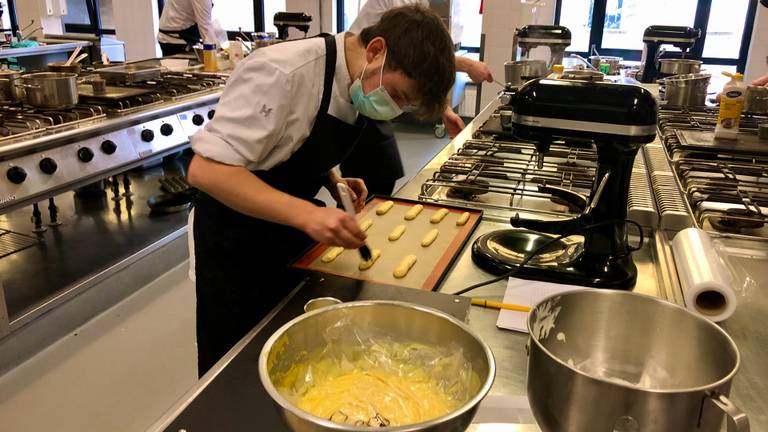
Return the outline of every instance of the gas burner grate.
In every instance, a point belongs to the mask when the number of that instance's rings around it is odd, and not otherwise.
[[[22,250],[33,246],[41,242],[38,239],[25,235],[11,231],[0,229],[0,259]]]
[[[0,107],[0,143],[6,140],[15,140],[54,130],[70,128],[86,122],[104,117],[105,113],[103,107],[80,104],[73,108],[62,110],[47,110],[16,106],[6,106]]]
[[[594,148],[576,148],[560,145],[552,145],[549,153],[545,156],[542,168],[538,168],[538,160],[534,145],[527,143],[475,139],[468,141],[439,168],[421,187],[420,199],[473,206],[490,211],[498,216],[509,217],[516,211],[521,211],[566,216],[580,213],[585,207],[594,182],[597,157]]]
[[[659,114],[659,127],[663,144],[691,213],[698,226],[712,233],[750,239],[768,239],[768,155],[759,148],[754,135],[759,124],[768,122],[768,117],[747,115],[742,117],[741,127],[745,133],[742,141],[730,148],[724,145],[702,146],[685,142],[686,137],[710,136],[716,123],[717,109],[708,109],[704,111],[683,111],[661,110]]]

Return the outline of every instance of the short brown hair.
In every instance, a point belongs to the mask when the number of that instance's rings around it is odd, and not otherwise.
[[[386,64],[387,69],[400,72],[416,82],[421,98],[418,114],[423,117],[431,117],[439,115],[445,110],[447,95],[455,81],[455,54],[452,39],[440,17],[428,8],[418,5],[411,5],[388,10],[382,17],[378,23],[362,30],[359,36],[363,45],[367,46],[374,38],[381,37],[385,39],[388,49]]]

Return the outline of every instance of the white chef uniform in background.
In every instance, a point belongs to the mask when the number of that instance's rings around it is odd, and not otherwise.
[[[216,41],[217,39],[213,30],[212,17],[212,0],[166,0],[164,4],[159,24],[160,29],[176,31],[186,29],[197,23],[203,41]],[[172,37],[163,33],[158,33],[158,42],[163,43],[180,44],[187,45],[184,40]]]

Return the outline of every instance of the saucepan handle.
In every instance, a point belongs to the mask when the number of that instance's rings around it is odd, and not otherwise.
[[[13,84],[17,87],[29,88],[34,89],[39,89],[42,87],[38,85],[19,83],[15,83],[17,84]]]
[[[719,394],[713,394],[708,397],[714,404],[716,406],[724,412],[728,418],[728,432],[750,432],[750,426],[748,416],[729,400],[726,396]]]

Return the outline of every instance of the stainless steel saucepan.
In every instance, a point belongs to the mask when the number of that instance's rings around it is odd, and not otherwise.
[[[668,58],[659,60],[660,66],[659,71],[664,76],[675,75],[692,74],[699,73],[701,69],[702,61],[689,59],[670,59]]]
[[[702,106],[706,105],[707,92],[711,77],[709,74],[695,73],[697,74],[689,74],[673,76],[659,80],[659,84],[663,87],[663,99],[667,101],[667,105],[683,107]]]
[[[724,413],[729,421],[729,431],[749,432],[748,417],[728,400],[732,381],[740,366],[740,354],[732,339],[717,325],[678,306],[655,298],[623,291],[601,290],[583,290],[556,295],[545,299],[532,310],[528,319],[529,339],[528,397],[536,419],[543,432],[672,432],[720,432]]]
[[[21,74],[19,71],[6,69],[4,70],[0,70],[0,104],[11,104],[23,101],[24,93],[18,84]]]
[[[506,84],[516,87],[521,86],[530,80],[546,76],[549,72],[546,62],[542,60],[522,60],[520,61],[509,61],[504,63],[505,71],[505,76]]]
[[[73,73],[51,72],[41,72],[22,75],[20,85],[24,90],[24,97],[25,103],[35,107],[47,109],[64,109],[73,107],[78,104],[77,75]]]

